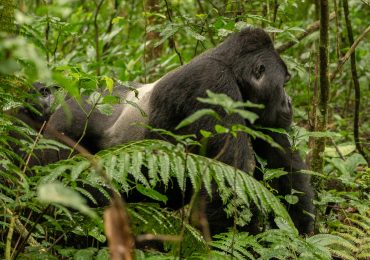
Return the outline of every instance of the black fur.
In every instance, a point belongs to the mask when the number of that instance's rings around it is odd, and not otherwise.
[[[181,134],[186,133],[198,134],[201,129],[212,131],[217,122],[214,118],[205,117],[179,131],[175,131],[175,127],[185,118],[202,108],[210,106],[200,102],[196,98],[206,96],[206,89],[216,93],[224,93],[236,101],[249,101],[265,105],[265,109],[253,109],[259,116],[256,126],[287,128],[291,125],[292,115],[291,101],[283,87],[290,77],[285,64],[275,50],[268,34],[261,29],[247,28],[238,33],[235,33],[217,47],[208,51],[194,59],[189,63],[169,73],[159,80],[150,91],[150,97],[147,103],[143,100],[144,110],[149,114],[148,122],[152,127],[165,129]],[[300,199],[298,204],[290,207],[290,212],[296,225],[301,233],[309,233],[313,231],[312,219],[303,213],[302,209],[313,214],[314,208],[312,203],[313,193],[309,177],[298,172],[306,167],[297,152],[293,152],[286,135],[269,133],[285,150],[285,152],[273,148],[261,140],[255,140],[251,143],[249,135],[241,133],[235,138],[230,138],[229,143],[219,158],[219,160],[249,173],[253,168],[250,162],[254,157],[251,147],[261,157],[266,159],[269,167],[276,168],[283,168],[290,173],[286,176],[282,177],[277,184],[277,189],[283,194],[289,194],[292,188],[304,192]],[[110,117],[100,114],[97,110],[93,112],[89,120],[87,131],[82,143],[94,152],[120,143],[126,142],[132,133],[122,133],[121,127],[125,124],[114,126],[117,122],[126,123],[119,117],[125,107],[116,104],[114,114]],[[55,112],[50,119],[49,126],[63,133],[76,140],[80,138],[87,117],[75,101],[70,100],[66,102],[70,107],[73,116],[72,121],[68,123],[62,109]],[[217,198],[210,203],[207,210],[212,232],[219,231],[228,225],[221,210],[220,202]],[[228,135],[218,135],[210,140],[207,146],[207,156],[212,158],[219,154],[225,143]],[[219,107],[212,107],[222,116],[227,125],[239,124],[250,125],[240,115],[228,115]],[[137,135],[135,138],[161,138],[155,133],[147,131]],[[116,93],[122,97],[127,97],[127,91]],[[85,104],[85,110],[89,111],[89,105]],[[181,203],[181,198],[170,196],[176,199]],[[130,127],[128,131],[137,131]]]

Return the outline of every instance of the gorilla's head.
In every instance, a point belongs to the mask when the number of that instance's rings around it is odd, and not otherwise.
[[[290,75],[284,62],[274,48],[271,40],[268,34],[261,29],[248,27],[239,32],[234,34],[221,45],[218,54],[224,57],[233,57],[224,61],[229,64],[232,69],[244,101],[248,100],[252,102],[264,105],[264,109],[255,110],[259,117],[257,124],[270,127],[279,127],[286,128],[291,124],[292,118],[292,112],[291,99],[287,94],[284,88],[285,84],[289,81]]]

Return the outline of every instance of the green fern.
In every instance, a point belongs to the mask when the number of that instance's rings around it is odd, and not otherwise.
[[[150,203],[129,203],[127,208],[130,217],[132,230],[136,234],[140,234],[169,235],[178,236],[180,230],[182,225],[185,225],[185,231],[182,239],[181,254],[184,257],[190,256],[194,252],[203,253],[208,250],[206,243],[199,231],[190,225],[183,222],[183,219],[175,212],[169,211],[160,207],[156,204]],[[172,256],[179,247],[179,243],[175,243],[172,241],[164,242],[164,247],[165,251],[170,251]]]
[[[327,234],[321,234],[306,238],[302,238],[296,233],[283,229],[274,229],[272,230],[268,230],[256,236],[253,236],[246,233],[231,232],[219,234],[214,236],[214,241],[210,242],[213,250],[203,255],[203,259],[215,254],[226,256],[226,259],[233,258],[242,260],[247,259],[311,259],[330,260],[334,256],[331,246],[339,242],[346,242],[345,240],[338,236]]]
[[[210,185],[213,181],[217,184],[220,195],[225,204],[233,199],[233,189],[239,201],[242,201],[247,207],[251,201],[257,206],[259,210],[266,214],[273,212],[275,216],[285,219],[288,225],[294,228],[294,225],[288,213],[277,198],[261,184],[250,175],[218,161],[195,154],[186,153],[183,147],[179,145],[176,146],[166,142],[157,140],[144,140],[142,141],[130,143],[100,152],[96,156],[106,171],[107,175],[111,178],[115,188],[119,191],[127,192],[139,184],[151,189],[155,183],[160,182],[168,187],[171,180],[175,180],[181,189],[185,189],[184,184],[187,177],[198,190],[202,181],[210,196],[212,196]],[[33,169],[42,176],[39,183],[45,183],[52,182],[60,178],[71,182],[72,172],[74,181],[78,178],[86,179],[89,184],[97,188],[104,186],[100,177],[95,172],[93,168],[89,167],[87,159],[78,156],[69,160],[59,162],[42,167],[38,166]],[[142,172],[143,167],[148,168],[149,174],[145,175]]]
[[[332,248],[334,254],[343,259],[370,259],[370,217],[369,212],[366,214],[361,214],[357,213],[351,214],[347,214],[345,219],[343,222],[339,222],[339,221],[331,223],[333,231],[333,235],[334,234],[344,239],[340,243],[336,243]]]
[[[247,233],[238,233],[231,232],[219,234],[214,236],[214,241],[210,242],[210,244],[214,249],[214,251],[218,252],[222,252],[222,254],[228,255],[233,257],[236,259],[255,259],[255,256],[250,252],[250,248],[257,247],[259,246],[258,242],[257,242],[255,237],[250,235]]]

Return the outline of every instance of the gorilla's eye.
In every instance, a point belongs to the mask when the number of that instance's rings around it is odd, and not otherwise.
[[[262,76],[265,70],[265,66],[261,64],[257,66],[256,66],[254,70],[254,75],[257,80],[259,80]]]

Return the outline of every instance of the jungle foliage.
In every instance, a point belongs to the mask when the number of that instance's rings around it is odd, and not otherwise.
[[[365,0],[329,0],[328,57],[330,86],[326,129],[318,129],[317,123],[320,116],[319,45],[320,31],[317,25],[321,1],[297,0],[248,1],[230,0],[205,1],[197,0],[97,0],[91,1],[73,0],[40,1],[0,0],[0,251],[4,259],[108,259],[112,249],[106,243],[113,238],[103,230],[113,213],[91,204],[112,200],[112,210],[127,212],[129,221],[123,215],[112,229],[129,228],[127,241],[135,241],[137,246],[127,244],[135,259],[230,259],[330,259],[335,256],[344,259],[370,259],[370,254],[370,74],[369,69],[370,51],[369,31],[370,3]],[[80,100],[83,95],[102,113],[110,115],[113,105],[122,102],[113,95],[100,97],[99,90],[112,91],[116,85],[134,81],[145,83],[152,82],[206,50],[215,46],[231,33],[247,26],[263,27],[269,33],[292,75],[292,79],[285,88],[294,101],[294,125],[288,134],[294,147],[310,165],[316,156],[322,156],[324,167],[314,167],[304,172],[312,175],[316,193],[315,235],[299,236],[284,206],[298,202],[296,193],[280,197],[270,184],[276,178],[286,173],[280,169],[266,169],[262,158],[257,158],[265,178],[259,182],[250,175],[213,159],[191,153],[189,146],[202,146],[191,136],[178,136],[160,129],[154,130],[177,139],[178,145],[156,140],[146,140],[125,144],[91,155],[75,143],[70,147],[42,136],[42,131],[37,131],[16,117],[23,107],[37,115],[37,94],[33,89],[33,82],[41,82],[51,89],[55,98],[51,105],[52,110],[64,105],[65,96]],[[226,211],[234,219],[234,226],[227,232],[210,237],[201,215],[199,192],[211,193],[211,183],[216,183]],[[169,188],[176,182],[184,193],[189,182],[194,192],[190,205],[176,211],[161,207],[169,199],[159,187]],[[56,149],[71,149],[71,158],[44,166],[29,166],[35,150]],[[251,204],[261,213],[262,231],[256,235],[241,231],[249,222],[253,211]],[[116,197],[119,193],[128,194],[134,189],[151,202],[120,204]],[[209,98],[231,113],[241,113],[237,106],[224,97],[210,93]],[[325,153],[312,154],[316,139],[326,138]],[[182,122],[187,125],[206,113],[214,115],[215,111],[200,111]],[[250,129],[236,129],[254,136],[269,138],[258,131]],[[214,129],[218,133],[237,131],[225,128],[221,123]],[[255,120],[253,113],[243,114],[247,120]],[[203,135],[206,139],[212,134],[204,130]]]

